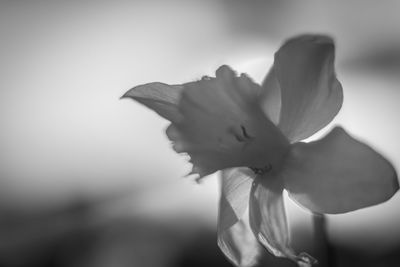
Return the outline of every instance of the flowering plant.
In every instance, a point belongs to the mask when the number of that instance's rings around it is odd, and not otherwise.
[[[273,256],[290,258],[301,266],[310,266],[316,261],[306,253],[297,254],[291,247],[282,193],[285,188],[292,199],[312,212],[333,214],[351,211],[380,203],[392,197],[399,187],[396,173],[392,165],[384,157],[367,145],[355,139],[338,126],[320,140],[307,143],[301,141],[323,128],[336,116],[342,105],[343,98],[342,87],[335,74],[334,67],[334,43],[330,37],[318,35],[302,35],[286,41],[276,53],[274,63],[262,85],[255,84],[245,73],[238,76],[229,66],[221,66],[216,72],[216,77],[204,77],[200,80],[179,85],[169,85],[161,83],[150,83],[134,87],[124,95],[140,102],[171,122],[166,132],[176,151],[187,153],[193,165],[192,174],[199,174],[199,179],[218,170],[222,170],[222,186],[218,225],[218,244],[229,260],[237,266],[250,266],[257,262],[261,243]]]

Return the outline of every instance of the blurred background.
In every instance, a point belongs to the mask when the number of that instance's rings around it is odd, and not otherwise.
[[[197,185],[193,180],[183,178],[191,169],[185,158],[174,153],[164,133],[167,122],[139,104],[118,98],[134,85],[156,81],[175,84],[198,79],[204,75],[211,75],[219,65],[227,64],[260,82],[272,64],[273,54],[286,39],[300,33],[322,33],[332,35],[336,41],[336,69],[344,90],[344,106],[332,125],[341,124],[353,135],[367,142],[392,161],[396,169],[400,170],[399,120],[400,80],[400,2],[396,0],[289,1],[191,0],[138,1],[118,0],[112,1],[0,0],[0,267],[50,266],[81,267],[123,267],[230,266],[216,246],[216,223],[219,186],[216,174]],[[400,198],[398,194],[384,204],[342,215],[327,216],[324,224],[313,225],[311,215],[286,199],[293,238],[296,246],[318,256],[322,266],[400,266]],[[291,262],[275,259],[266,254],[260,266],[294,266]],[[327,236],[317,235],[318,227],[327,227]]]

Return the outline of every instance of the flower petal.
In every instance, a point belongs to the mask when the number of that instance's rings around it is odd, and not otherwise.
[[[320,140],[309,143],[296,143],[289,153],[282,172],[285,180],[285,186],[289,191],[291,197],[303,206],[315,212],[322,213],[343,213],[381,203],[392,197],[399,187],[396,173],[390,162],[370,147],[348,135],[342,128],[336,127],[326,136]]]
[[[333,119],[340,109],[343,101],[343,96],[341,84],[336,78],[334,68],[334,44],[332,39],[326,36],[312,35],[303,35],[289,40],[276,52],[273,70],[281,90],[281,109],[280,114],[279,127],[286,136],[293,142],[307,138],[325,126]]]
[[[181,116],[178,110],[178,103],[183,89],[183,85],[169,85],[161,83],[156,82],[154,83],[150,83],[134,87],[125,93],[122,97],[123,98],[129,97],[143,104],[156,112],[161,116],[171,121],[178,121]]]
[[[278,81],[276,75],[274,68],[272,67],[263,82],[259,100],[261,107],[266,114],[272,122],[276,125],[278,125],[280,116],[281,108],[281,89]]]
[[[296,254],[290,245],[289,233],[282,192],[283,188],[281,177],[267,174],[266,175],[257,177],[252,189],[250,196],[249,213],[251,228],[258,239],[268,251],[277,257],[286,257],[296,262],[300,266],[310,266],[317,261],[305,253]]]
[[[179,112],[183,115],[183,119],[178,122],[174,122],[167,130],[168,137],[175,143],[174,147],[177,152],[188,152],[194,165],[193,172],[198,173],[201,177],[219,170],[232,167],[248,166],[262,169],[267,164],[273,165],[277,164],[288,149],[288,141],[279,130],[264,114],[257,102],[260,86],[251,81],[247,76],[243,75],[239,77],[227,66],[222,66],[216,72],[216,78],[207,78],[197,82],[185,84],[179,104]]]
[[[248,206],[249,197],[252,184],[254,177],[254,173],[250,169],[246,168],[233,168],[222,171],[222,176],[221,195],[219,215],[219,226],[223,229],[228,228],[234,224],[241,219],[244,213]]]
[[[234,168],[222,172],[222,180],[221,195],[218,220],[218,244],[220,248],[229,260],[236,266],[254,266],[257,262],[262,248],[250,229],[247,215],[249,196],[253,179],[253,174],[248,168]]]

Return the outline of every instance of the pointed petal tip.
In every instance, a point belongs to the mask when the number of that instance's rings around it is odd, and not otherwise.
[[[120,98],[120,99],[127,98],[132,98],[134,99],[135,97],[139,97],[137,90],[139,88],[143,88],[141,87],[146,86],[146,84],[142,85],[135,86],[126,91]]]
[[[297,143],[291,151],[285,170],[285,187],[289,192],[289,196],[301,206],[305,207],[313,212],[319,213],[336,214],[345,213],[380,204],[391,199],[399,189],[399,183],[397,173],[392,163],[369,145],[354,138],[338,125],[322,139],[308,143]]]
[[[393,185],[392,183],[393,194],[387,199],[389,199],[398,191],[400,187],[398,177],[397,172],[392,163],[382,155],[379,153],[378,153],[382,159],[386,161],[391,168],[392,170],[392,177]],[[342,126],[338,125],[337,124],[328,135],[337,136],[343,135],[347,137],[348,138],[353,138],[352,135],[347,132]]]
[[[135,88],[132,88],[128,90],[121,96],[120,97],[119,99],[130,98],[129,93]]]
[[[182,85],[170,85],[158,82],[149,83],[140,85],[134,87],[125,93],[121,98],[130,98],[140,103],[149,108],[158,114],[162,117],[172,122],[179,121],[182,115],[178,109],[178,104],[183,87]]]
[[[130,90],[128,90],[128,91],[123,94],[123,95],[119,97],[120,100],[124,99],[129,98],[128,94]]]
[[[147,96],[139,91],[144,88],[148,85],[153,84],[158,84],[156,83],[150,83],[148,84],[144,84],[135,86],[126,91],[120,98],[120,99],[129,98],[136,99],[141,97],[145,97]]]

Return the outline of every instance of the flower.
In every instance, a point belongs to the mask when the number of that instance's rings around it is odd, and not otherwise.
[[[200,178],[219,170],[223,170],[218,225],[218,244],[229,260],[237,266],[251,266],[256,262],[260,252],[260,244],[276,257],[285,257],[297,262],[299,266],[311,266],[315,260],[306,253],[297,254],[291,247],[282,193],[285,188],[292,199],[312,212],[333,214],[351,211],[380,203],[392,197],[399,187],[396,173],[391,163],[369,146],[353,138],[338,126],[320,140],[307,143],[301,141],[317,132],[331,122],[341,108],[343,98],[342,87],[335,74],[334,67],[334,43],[330,37],[319,35],[302,35],[286,41],[276,53],[273,66],[261,85],[256,84],[244,74],[238,75],[226,65],[217,69],[215,78],[205,77],[201,80],[180,85],[169,85],[161,83],[151,83],[138,86],[128,91],[125,95],[147,106],[171,122],[166,132],[176,151],[187,153],[193,165],[192,173],[197,173]]]

